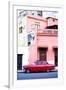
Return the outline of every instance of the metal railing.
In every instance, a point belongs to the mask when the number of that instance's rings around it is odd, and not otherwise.
[[[50,35],[53,34],[54,35],[58,35],[58,29],[45,29],[43,30],[37,30],[37,34],[46,34]]]

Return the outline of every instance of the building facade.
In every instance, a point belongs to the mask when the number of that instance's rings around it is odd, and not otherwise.
[[[45,18],[41,15],[44,15],[42,11],[27,11],[23,10],[22,12],[23,13],[19,15],[22,15],[18,17],[18,49],[17,60],[17,64],[20,69],[22,69],[19,67],[22,67],[24,65],[31,64],[37,60],[42,60],[46,61],[51,64],[55,64],[53,65],[58,66],[58,20],[55,16],[51,17],[45,17]]]

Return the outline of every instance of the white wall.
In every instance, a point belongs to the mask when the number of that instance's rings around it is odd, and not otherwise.
[[[18,48],[20,46],[24,47],[22,46],[27,46],[27,32],[26,27],[27,23],[26,25],[27,22],[26,17],[22,18],[21,16],[18,20]],[[21,26],[25,28],[22,30],[22,33],[19,33],[19,27],[21,27]],[[20,25],[19,22],[22,22]]]
[[[25,65],[29,64],[28,63],[29,54],[28,50],[27,41],[27,32],[26,28],[27,22],[26,17],[22,17],[24,18],[20,17],[18,20],[19,23],[21,21],[23,23],[19,24],[18,22],[18,30],[19,32],[19,27],[23,26],[24,28],[22,33],[19,33],[18,31],[18,54],[23,54],[22,61],[22,66]]]
[[[23,54],[22,63],[22,65],[26,65],[30,63],[28,62],[29,56],[29,54],[28,47],[18,47],[18,54]]]

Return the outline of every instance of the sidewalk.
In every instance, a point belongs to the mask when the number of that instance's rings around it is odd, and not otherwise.
[[[18,73],[24,72],[24,70],[17,70]]]

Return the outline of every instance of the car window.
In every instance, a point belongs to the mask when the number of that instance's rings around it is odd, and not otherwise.
[[[36,60],[35,64],[38,65],[41,63],[37,61]]]
[[[43,64],[49,64],[47,62],[43,62]]]
[[[44,61],[36,61],[35,64],[38,65],[45,65],[49,63],[45,61]]]

